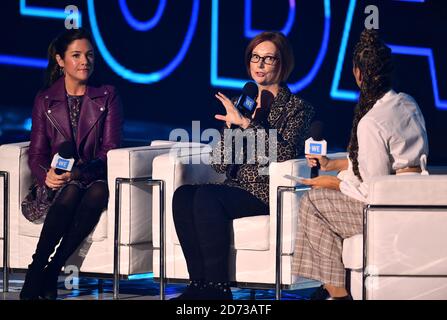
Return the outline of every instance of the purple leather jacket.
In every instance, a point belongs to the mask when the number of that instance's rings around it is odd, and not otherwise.
[[[46,173],[50,166],[53,156],[58,152],[60,144],[66,141],[75,141],[78,173],[78,177],[81,182],[88,183],[98,179],[106,179],[106,173],[107,151],[120,147],[122,132],[122,109],[119,97],[112,86],[87,87],[82,103],[77,132],[77,136],[73,138],[68,109],[64,80],[62,76],[49,88],[38,93],[35,99],[32,115],[31,141],[29,151],[29,166],[33,176],[41,186],[45,184]]]

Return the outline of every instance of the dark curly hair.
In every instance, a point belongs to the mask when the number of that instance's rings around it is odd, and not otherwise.
[[[365,30],[361,33],[360,40],[356,45],[353,56],[353,64],[355,68],[359,68],[362,76],[359,100],[354,112],[354,116],[350,140],[348,148],[349,156],[352,162],[354,174],[362,181],[362,178],[359,171],[358,154],[358,144],[357,129],[360,121],[371,109],[378,100],[383,97],[385,93],[391,89],[391,81],[393,69],[393,65],[391,49],[382,42],[376,30]]]

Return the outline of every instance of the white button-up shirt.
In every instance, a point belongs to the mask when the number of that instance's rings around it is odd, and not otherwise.
[[[342,181],[340,185],[341,192],[362,202],[367,202],[369,188],[368,181],[373,177],[388,175],[395,173],[399,169],[419,165],[422,154],[428,155],[428,142],[424,118],[415,100],[410,96],[404,93],[398,93],[391,90],[377,101],[373,107],[359,122],[357,132],[359,149],[358,154],[359,171],[363,182],[358,179],[353,172],[351,162],[348,157],[349,165],[348,169],[340,172],[338,176]]]

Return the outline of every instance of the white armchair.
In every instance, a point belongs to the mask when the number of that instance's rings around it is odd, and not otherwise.
[[[233,221],[233,243],[230,255],[230,280],[237,282],[237,286],[257,288],[273,288],[276,282],[276,249],[277,193],[279,185],[292,187],[296,184],[283,175],[310,176],[310,170],[307,165],[305,159],[297,159],[278,163],[271,163],[269,168],[270,182],[270,215],[240,218]],[[166,226],[165,230],[166,240],[165,254],[166,258],[166,278],[172,282],[188,279],[188,274],[185,260],[176,234],[172,216],[172,198],[175,190],[180,186],[186,184],[210,183],[221,182],[225,179],[225,175],[217,174],[208,163],[209,149],[204,149],[200,152],[189,155],[174,155],[164,154],[154,159],[153,166],[153,178],[165,180],[166,200],[165,206],[166,212]],[[281,285],[288,289],[311,287],[318,285],[315,281],[296,277],[292,273],[292,256],[294,248],[299,202],[302,193],[287,192],[282,195],[282,251],[280,260],[281,268]],[[154,214],[153,219],[154,251],[153,266],[154,277],[159,277],[159,218]],[[158,212],[158,199],[154,198],[154,204],[153,213]],[[340,153],[335,155],[340,158]]]
[[[358,235],[344,240],[343,247],[343,261],[349,272],[351,285],[351,293],[355,299],[412,299],[447,299],[447,175],[433,175],[429,176],[414,175],[410,176],[386,176],[377,178],[371,183],[368,201],[364,212],[364,235]]]
[[[82,273],[94,274],[99,277],[113,274],[114,254],[115,179],[119,177],[124,178],[134,178],[152,175],[152,161],[158,155],[169,152],[173,142],[161,141],[155,141],[150,146],[116,149],[108,152],[108,179],[110,196],[107,209],[102,214],[100,221],[93,232],[70,258],[66,265],[76,265]],[[9,268],[14,269],[26,269],[29,263],[36,246],[42,225],[32,223],[25,219],[21,213],[21,202],[28,192],[29,187],[32,182],[31,174],[27,163],[29,142],[0,145],[0,171],[6,171],[9,175],[9,229],[9,242],[8,246]],[[143,185],[123,185],[121,191],[121,236],[119,241],[120,249],[120,275],[125,277],[133,274],[146,273],[152,271],[152,235],[151,231],[152,219],[152,187]],[[3,182],[0,177],[0,212],[3,213]],[[0,241],[0,256],[3,260],[3,240]],[[3,216],[0,220],[1,237],[3,239]]]

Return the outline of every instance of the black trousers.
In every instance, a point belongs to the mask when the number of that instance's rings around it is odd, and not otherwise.
[[[75,251],[87,236],[91,233],[98,222],[103,209],[106,207],[108,198],[108,189],[106,183],[102,182],[95,182],[89,188],[84,189],[72,184],[65,186],[50,208],[45,220],[36,249],[33,259],[33,266],[38,269],[42,269],[46,266],[50,267],[53,272],[58,273],[64,265],[66,261]],[[50,264],[47,262],[50,256],[59,242],[61,242],[55,253]]]
[[[267,205],[247,191],[240,188],[222,185],[205,184],[207,185],[183,185],[176,190],[173,197],[173,216],[176,230],[187,264],[190,280],[203,280],[217,282],[226,282],[230,279],[228,274],[231,224],[233,219],[244,217],[269,214],[269,209]]]

